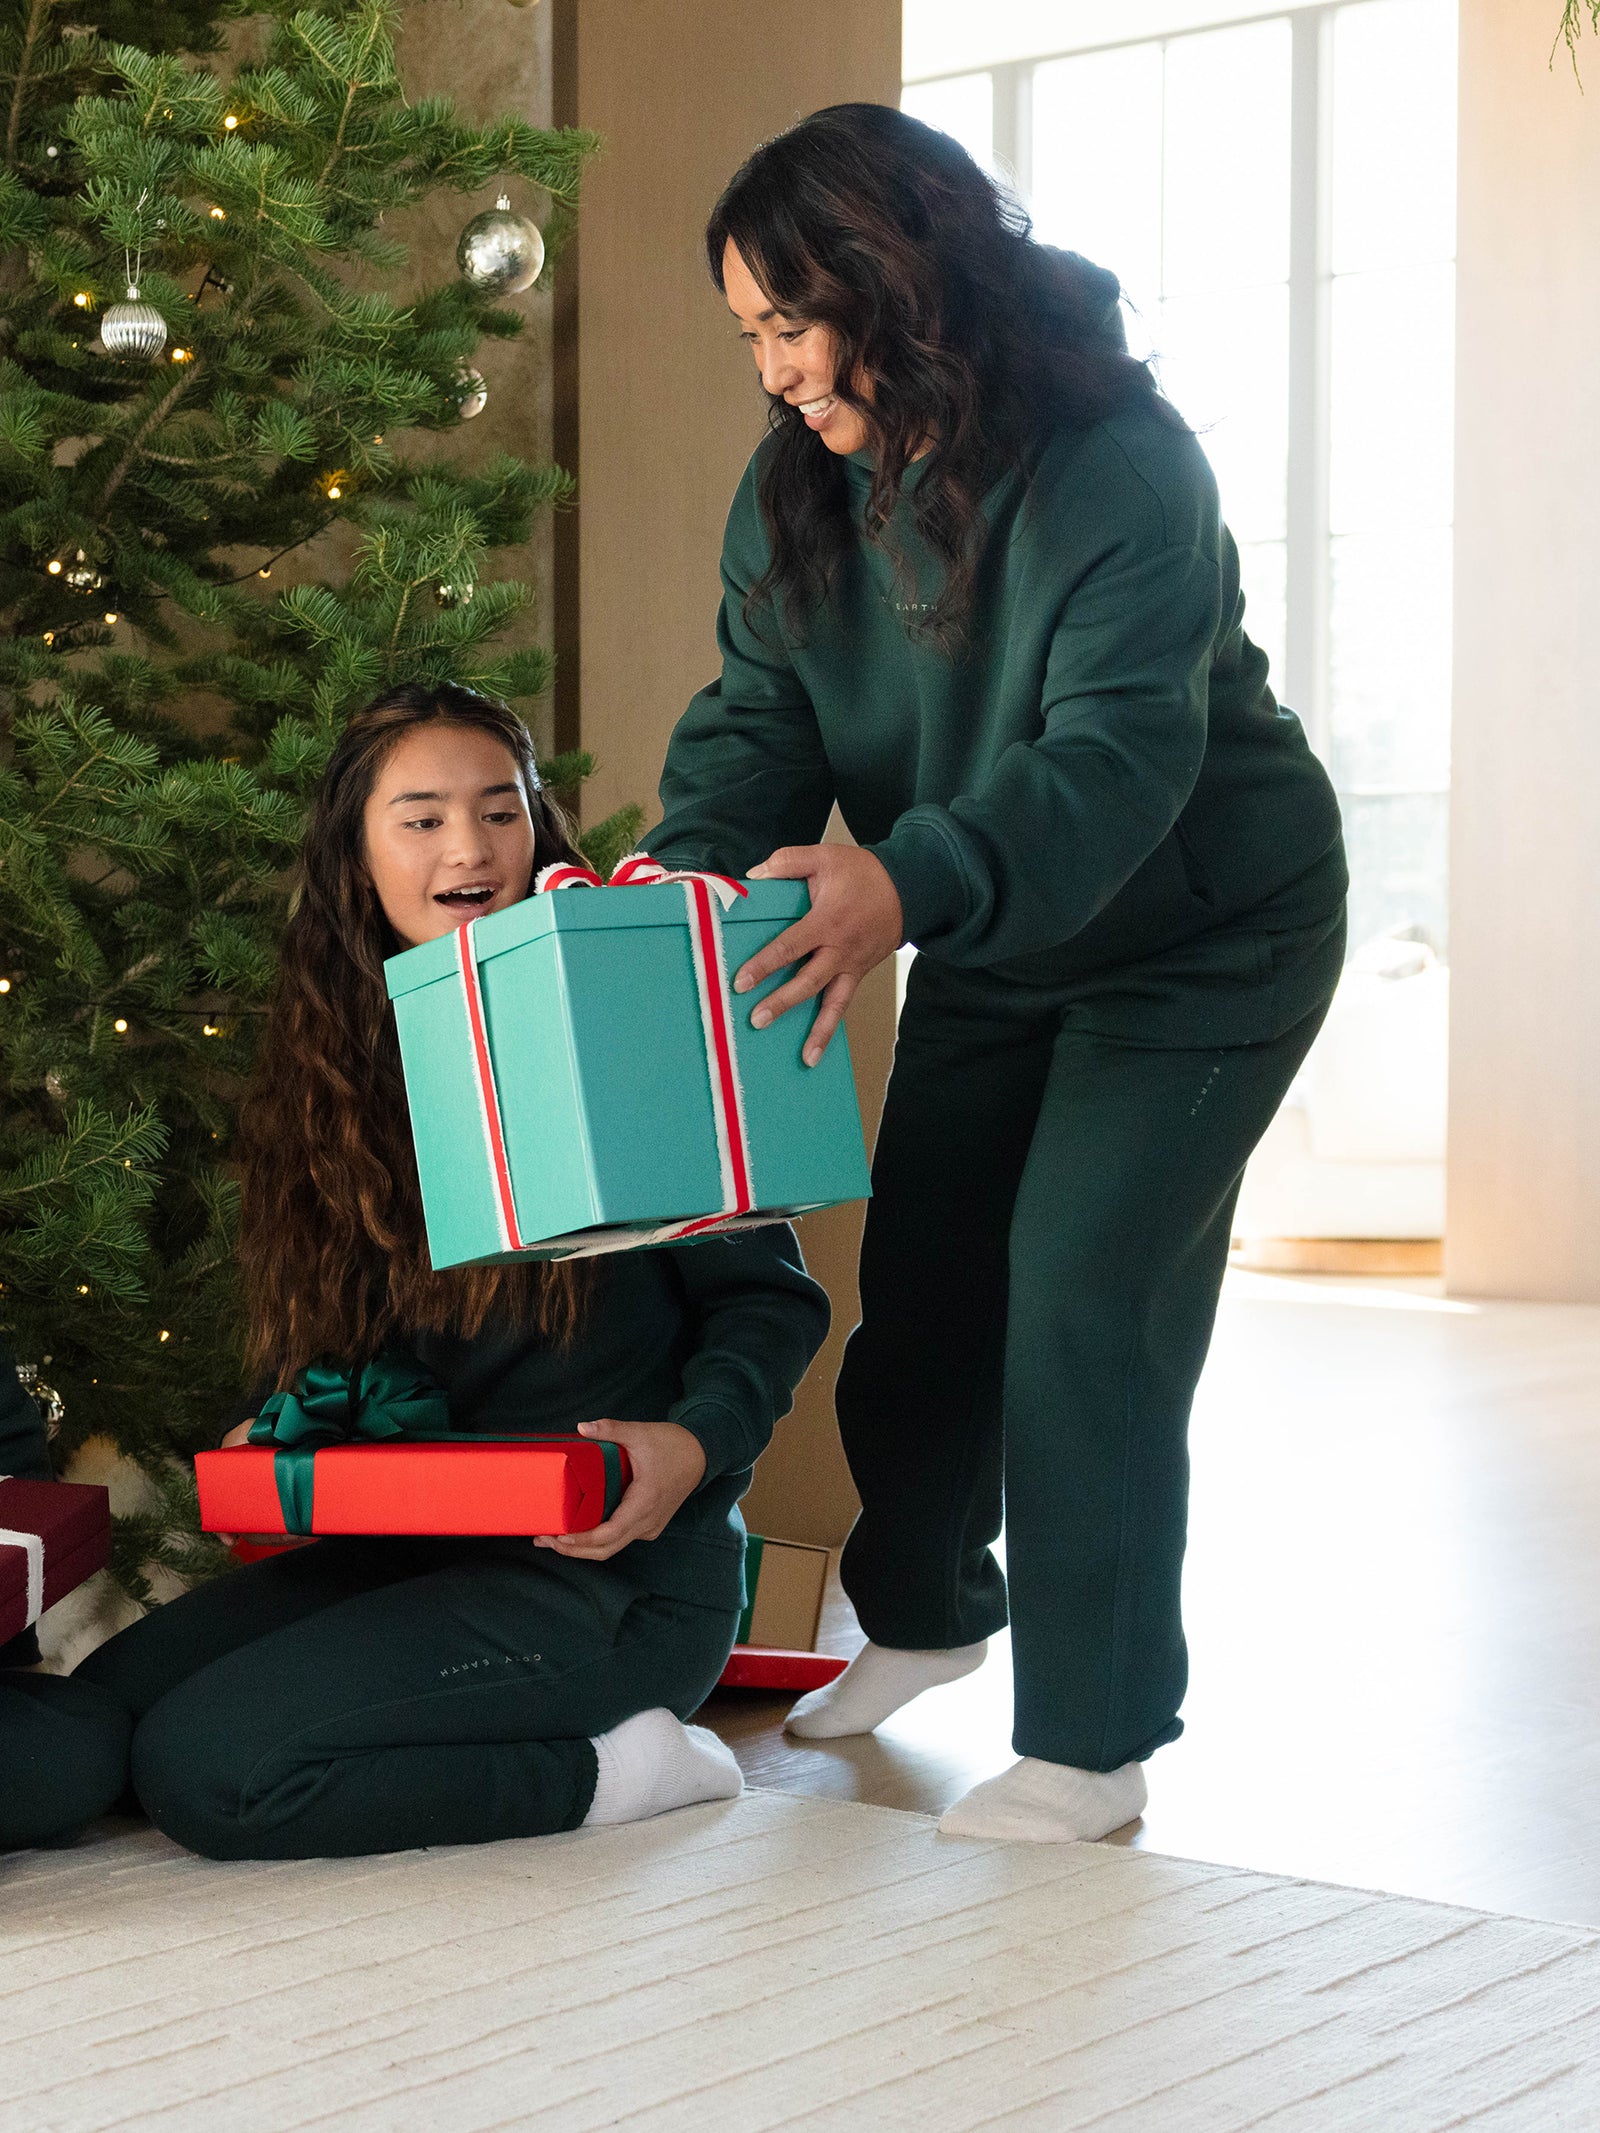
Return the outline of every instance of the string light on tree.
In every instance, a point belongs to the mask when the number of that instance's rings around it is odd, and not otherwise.
[[[457,250],[458,267],[468,284],[483,293],[496,296],[520,293],[532,285],[542,269],[546,252],[542,236],[534,223],[512,211],[508,194],[501,193],[494,208],[471,219],[461,233]]]
[[[438,606],[446,610],[464,607],[473,602],[474,586],[469,582],[461,583],[441,582],[435,586],[434,597]]]

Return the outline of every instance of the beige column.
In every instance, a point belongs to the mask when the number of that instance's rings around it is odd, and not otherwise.
[[[1563,54],[1549,64],[1558,8],[1551,0],[1461,0],[1460,175],[1455,751],[1452,821],[1452,1025],[1446,1278],[1457,1293],[1600,1302],[1600,645],[1596,624],[1596,500],[1600,495],[1600,41],[1584,40],[1584,95]]]
[[[575,337],[557,317],[556,453],[577,466],[580,499],[575,521],[557,535],[557,626],[569,673],[558,690],[557,731],[595,753],[599,766],[583,797],[589,821],[631,799],[650,807],[668,735],[691,694],[717,671],[714,637],[720,543],[727,507],[765,418],[754,369],[705,270],[701,232],[720,189],[755,145],[813,109],[845,100],[898,101],[900,41],[899,0],[813,0],[794,10],[721,0],[556,0],[556,116],[598,130],[606,144],[586,184],[577,252]],[[803,1227],[807,1259],[834,1299],[835,1333],[761,1468],[747,1511],[756,1530],[832,1544],[843,1537],[855,1505],[832,1421],[831,1389],[844,1336],[854,1319],[859,1209],[808,1218]],[[885,968],[853,1008],[849,1030],[869,1126],[874,1126],[892,1043],[893,974]]]

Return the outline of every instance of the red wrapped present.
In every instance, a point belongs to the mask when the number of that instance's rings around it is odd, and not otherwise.
[[[47,1610],[108,1563],[111,1537],[108,1491],[102,1486],[0,1477],[0,1645],[26,1630]]]
[[[625,1454],[614,1444],[575,1438],[344,1443],[305,1449],[252,1443],[196,1456],[202,1526],[207,1531],[259,1535],[548,1535],[591,1530],[609,1516],[630,1476]]]
[[[717,1685],[723,1688],[749,1688],[795,1694],[826,1686],[842,1674],[848,1663],[845,1659],[809,1651],[735,1644]]]
[[[552,1535],[591,1530],[610,1515],[632,1475],[620,1445],[573,1436],[455,1432],[444,1391],[407,1354],[388,1352],[355,1369],[319,1361],[303,1372],[293,1388],[265,1400],[244,1445],[196,1455],[202,1528],[228,1534],[490,1536]]]

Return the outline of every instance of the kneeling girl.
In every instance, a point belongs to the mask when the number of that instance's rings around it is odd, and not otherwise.
[[[438,1380],[461,1431],[579,1432],[625,1445],[634,1476],[610,1519],[590,1534],[538,1539],[326,1539],[257,1563],[184,1596],[113,1638],[79,1670],[133,1712],[133,1785],[155,1823],[191,1849],[219,1858],[328,1856],[522,1836],[638,1817],[739,1790],[737,1765],[712,1735],[684,1725],[725,1665],[741,1601],[743,1528],[736,1506],[757,1457],[827,1330],[827,1305],[785,1224],[683,1246],[565,1263],[430,1270],[384,957],[526,897],[539,867],[573,854],[560,814],[539,787],[528,731],[503,705],[449,685],[394,690],[351,720],[322,779],[304,845],[302,882],[244,1124],[241,1246],[252,1357],[268,1384],[287,1386],[318,1359],[350,1364],[396,1350]]]

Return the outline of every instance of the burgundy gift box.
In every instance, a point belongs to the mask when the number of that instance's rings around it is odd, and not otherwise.
[[[102,1486],[0,1478],[0,1645],[22,1632],[43,1612],[105,1566],[109,1559],[111,1535],[108,1491]]]

